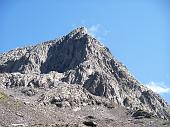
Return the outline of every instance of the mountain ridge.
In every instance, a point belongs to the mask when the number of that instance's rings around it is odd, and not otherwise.
[[[104,105],[107,107],[113,107],[114,104],[125,107],[133,112],[142,111],[158,118],[169,119],[169,114],[167,110],[168,104],[158,95],[144,86],[131,75],[126,66],[121,63],[114,57],[112,55],[108,48],[103,46],[99,41],[90,35],[85,27],[79,27],[71,32],[67,35],[60,38],[42,43],[34,46],[21,48],[4,53],[0,57],[0,86],[3,90],[22,101],[34,104],[35,105],[55,105],[58,107],[70,107],[92,105]]]

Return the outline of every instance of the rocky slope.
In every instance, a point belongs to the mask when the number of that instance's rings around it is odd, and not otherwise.
[[[143,112],[143,117],[151,117],[167,119],[167,121],[170,117],[168,110],[168,105],[159,95],[148,89],[139,82],[129,73],[127,68],[123,64],[113,57],[108,48],[104,47],[100,42],[88,34],[86,28],[81,27],[74,30],[67,35],[59,39],[51,40],[35,46],[19,48],[0,55],[0,85],[1,91],[15,99],[25,104],[31,104],[35,106],[43,106],[43,108],[52,107],[54,106],[58,108],[69,108],[93,106],[103,106],[112,110],[117,106],[127,109],[132,116],[136,113],[136,117],[140,116]]]

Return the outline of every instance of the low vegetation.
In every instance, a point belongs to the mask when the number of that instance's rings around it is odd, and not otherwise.
[[[5,99],[7,96],[5,93],[0,91],[0,100]]]

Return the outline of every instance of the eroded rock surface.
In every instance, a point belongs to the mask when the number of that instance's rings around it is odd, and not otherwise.
[[[118,105],[126,108],[134,112],[136,112],[140,110],[158,118],[169,119],[168,104],[157,94],[145,87],[130,74],[126,66],[113,57],[108,48],[104,47],[100,42],[88,34],[86,28],[81,27],[74,30],[70,33],[62,38],[53,40],[34,46],[16,49],[0,55],[0,86],[3,91],[25,103],[44,106],[54,106],[61,108],[71,107],[69,108],[98,105],[108,108],[113,108]]]

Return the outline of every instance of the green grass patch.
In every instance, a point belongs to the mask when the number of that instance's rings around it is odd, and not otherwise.
[[[0,100],[7,98],[7,95],[5,93],[0,91]]]

